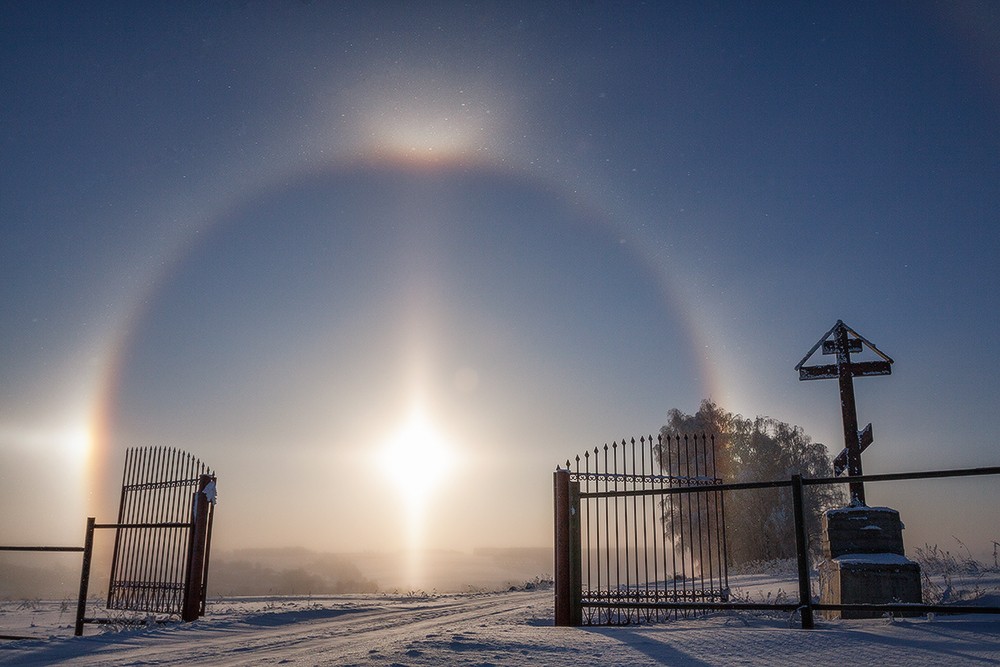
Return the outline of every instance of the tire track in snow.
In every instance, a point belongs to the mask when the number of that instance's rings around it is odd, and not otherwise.
[[[348,602],[349,606],[307,607],[239,614],[216,620],[213,614],[195,623],[143,631],[130,631],[48,641],[38,650],[29,650],[42,642],[23,642],[23,652],[14,647],[0,654],[0,664],[35,665],[52,665],[56,654],[71,654],[73,665],[122,665],[209,664],[215,666],[293,664],[326,665],[371,664],[380,662],[378,656],[394,654],[414,638],[525,609],[533,603],[550,604],[551,592],[415,600],[405,599],[365,599]]]

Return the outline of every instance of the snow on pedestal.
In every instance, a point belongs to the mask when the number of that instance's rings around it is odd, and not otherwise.
[[[852,506],[828,511],[823,516],[822,535],[823,561],[819,566],[820,602],[827,604],[857,604],[922,603],[920,569],[918,564],[905,557],[902,536],[903,525],[896,510],[881,507]],[[881,612],[857,611],[828,611],[823,614],[828,618],[869,618],[881,616]]]

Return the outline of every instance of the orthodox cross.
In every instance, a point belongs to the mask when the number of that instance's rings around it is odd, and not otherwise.
[[[800,380],[808,380],[837,378],[839,382],[845,444],[845,449],[834,459],[834,470],[837,477],[846,470],[849,477],[862,476],[861,454],[873,441],[871,422],[862,431],[858,430],[853,378],[891,374],[892,359],[869,341],[838,319],[834,327],[825,334],[796,366]],[[836,364],[812,366],[803,366],[820,347],[825,355],[836,355]],[[850,493],[853,504],[866,505],[863,481],[850,482]],[[851,353],[861,353],[866,346],[880,358],[874,361],[852,362]]]

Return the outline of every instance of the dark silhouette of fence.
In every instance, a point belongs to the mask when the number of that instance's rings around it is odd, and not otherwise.
[[[815,485],[871,483],[878,482],[991,475],[1000,475],[1000,467],[877,474],[853,477],[803,478],[799,475],[783,480],[728,484],[709,483],[702,486],[668,485],[622,489],[600,492],[581,492],[579,480],[575,482],[567,464],[567,469],[557,469],[555,476],[555,619],[556,625],[581,625],[585,622],[636,622],[659,618],[654,612],[726,610],[756,610],[798,612],[803,629],[814,628],[813,610],[923,614],[928,613],[972,614],[999,614],[1000,607],[983,605],[898,603],[880,604],[835,604],[814,602],[812,598],[808,546],[803,499],[804,486]],[[796,540],[798,601],[757,603],[732,601],[725,598],[696,600],[662,596],[658,599],[632,595],[609,600],[592,599],[584,593],[582,571],[584,559],[581,552],[581,500],[587,498],[615,498],[617,502],[707,493],[741,492],[746,490],[791,487]],[[604,617],[583,611],[588,607],[619,610],[618,616]]]
[[[175,449],[159,448],[128,449],[125,462],[107,603],[108,609],[175,614],[190,622],[204,613],[204,592],[207,585],[209,551],[214,511],[215,477],[207,467],[192,455]]]
[[[106,609],[178,615],[186,622],[204,615],[215,498],[216,478],[213,472],[192,455],[175,449],[150,447],[128,449],[126,456],[117,523],[98,524],[93,517],[87,518],[84,546],[0,546],[0,551],[83,553],[75,629],[75,635],[82,636],[85,623],[108,623],[110,619],[85,617],[95,530],[115,530],[115,539]],[[19,639],[24,638],[0,634],[0,639]],[[114,623],[129,623],[128,619],[114,619]]]
[[[584,453],[555,472],[557,557],[556,566],[557,621],[571,620],[573,624],[624,624],[650,621],[689,612],[657,605],[668,602],[727,600],[729,595],[725,537],[725,510],[722,493],[701,488],[721,483],[716,471],[714,437],[702,435],[661,436],[619,441]],[[691,491],[684,495],[656,495],[660,491],[679,488]]]

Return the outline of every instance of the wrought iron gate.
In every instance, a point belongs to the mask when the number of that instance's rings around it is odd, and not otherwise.
[[[126,454],[118,519],[116,526],[107,607],[111,609],[180,615],[186,622],[203,615],[214,509],[216,476],[208,467],[192,455],[175,449],[151,447],[129,449]]]
[[[556,546],[556,623],[560,625],[641,623],[662,620],[688,612],[700,602],[725,601],[729,597],[724,501],[720,491],[698,491],[698,487],[720,484],[715,465],[714,436],[660,436],[613,443],[578,456],[555,472]]]

